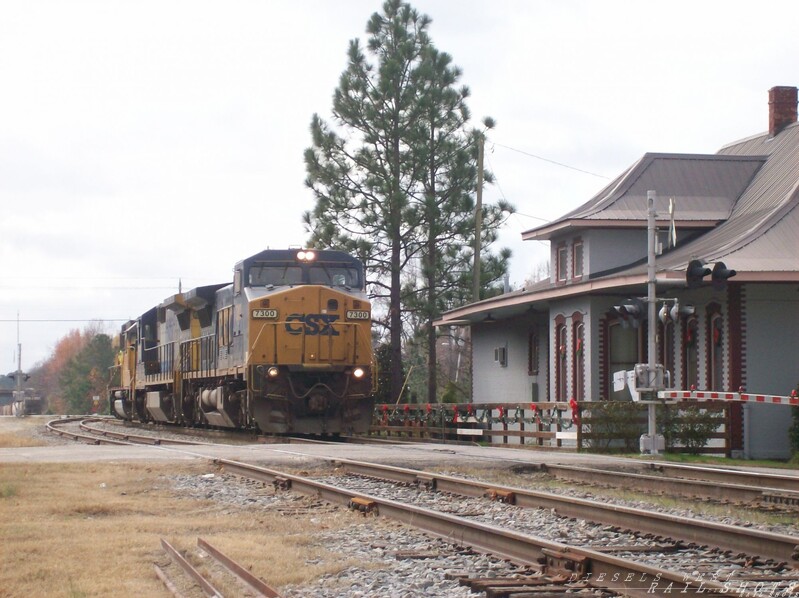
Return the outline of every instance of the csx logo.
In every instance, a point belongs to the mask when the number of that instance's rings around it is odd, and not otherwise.
[[[327,314],[290,314],[286,319],[285,328],[288,333],[294,335],[306,334],[310,336],[321,335],[338,336],[339,332],[333,328],[332,323],[339,319],[339,315]]]

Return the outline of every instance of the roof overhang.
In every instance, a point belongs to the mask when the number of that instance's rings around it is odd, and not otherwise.
[[[552,301],[582,295],[604,293],[617,291],[621,293],[631,288],[647,284],[646,272],[627,275],[610,277],[562,286],[553,286],[543,290],[500,296],[462,307],[444,314],[440,320],[434,322],[434,326],[468,326],[482,322],[491,314],[491,319],[505,319],[518,316],[528,312],[538,304],[545,305]],[[666,285],[684,284],[685,276],[683,272],[660,272],[658,276],[658,283]]]
[[[622,220],[616,219],[608,220],[576,219],[568,219],[549,226],[545,226],[522,232],[522,240],[550,240],[554,237],[566,231],[572,230],[595,229],[641,229],[646,232],[647,224],[646,220]],[[698,229],[713,228],[724,220],[713,219],[715,220],[675,220],[676,229]],[[670,220],[666,219],[656,220],[656,226],[666,229],[670,224]]]

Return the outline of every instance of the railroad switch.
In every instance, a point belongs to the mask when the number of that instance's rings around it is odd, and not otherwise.
[[[584,576],[587,572],[589,561],[583,556],[571,554],[566,551],[560,551],[544,548],[541,549],[546,558],[546,567],[548,575],[559,574],[569,576],[577,573],[579,577]]]
[[[377,503],[371,500],[358,497],[354,497],[349,500],[348,507],[352,510],[356,510],[365,515],[373,513],[377,514]]]
[[[277,490],[282,490],[286,491],[290,490],[292,485],[291,480],[280,476],[274,478],[272,483],[276,491]]]
[[[516,504],[516,497],[514,492],[507,490],[490,488],[485,491],[484,496],[491,500],[513,505]]]

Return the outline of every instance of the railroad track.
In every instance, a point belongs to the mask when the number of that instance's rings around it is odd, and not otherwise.
[[[707,544],[721,544],[715,524],[704,528],[713,539],[702,538],[702,544],[687,546],[671,538],[684,532],[676,529],[685,521],[671,522],[666,537],[658,537],[656,542],[632,540],[612,548],[568,544],[475,520],[472,516],[460,516],[370,493],[336,484],[233,461],[218,460],[226,471],[284,489],[304,493],[369,514],[379,514],[418,527],[431,534],[533,567],[543,574],[564,578],[567,582],[582,583],[632,596],[669,594],[677,590],[684,594],[714,593],[720,595],[741,595],[741,585],[754,580],[779,588],[799,588],[799,571],[794,568],[799,561],[799,538],[779,538],[763,532],[750,534],[744,528],[728,529],[727,545],[748,546],[746,552],[722,546],[720,550],[710,550]],[[456,479],[398,468],[361,464],[370,468],[369,476],[396,481],[400,474],[416,476],[402,479],[402,483],[441,490]],[[670,569],[658,567],[650,557],[654,554],[679,554],[675,559],[684,561]],[[511,501],[511,489],[488,487],[484,483],[479,492]],[[718,581],[709,572],[721,568],[736,572],[736,576]],[[569,500],[559,496],[561,509],[566,509]],[[355,462],[341,463],[347,469],[360,467]],[[760,548],[772,551],[773,555],[763,558]],[[792,565],[772,559],[787,556]],[[477,484],[465,491],[474,496]],[[640,510],[636,515],[643,519],[646,513]],[[743,534],[744,538],[732,539],[734,534]],[[637,524],[630,529],[641,529]]]
[[[387,490],[389,498],[331,484],[234,461],[217,460],[230,473],[272,484],[277,488],[292,489],[367,513],[378,513],[418,527],[434,535],[528,565],[546,587],[559,583],[603,588],[626,595],[667,594],[679,589],[680,593],[717,593],[721,595],[742,595],[741,584],[753,583],[768,584],[772,592],[799,591],[799,539],[743,528],[698,522],[631,509],[514,488],[509,488],[426,472],[353,461],[335,460],[340,469],[352,474],[396,482],[415,488],[416,494],[424,494],[419,489],[437,490],[441,493],[469,496],[488,496],[512,505],[532,507],[565,517],[598,522],[602,525],[641,531],[655,537],[655,541],[640,545],[631,540],[614,548],[566,543],[511,529],[503,529],[475,519],[470,513],[464,516],[436,512],[424,506],[408,505],[390,498],[392,490]],[[739,571],[735,579],[712,577],[718,569]],[[678,564],[691,559],[701,564],[688,566],[692,574]],[[668,568],[658,566],[668,559],[675,563]],[[130,442],[118,439],[107,439],[116,442]],[[610,585],[600,580],[615,580]]]
[[[655,494],[689,498],[768,510],[794,511],[799,510],[799,476],[795,475],[758,472],[729,468],[676,464],[664,462],[639,462],[629,459],[623,460],[623,468],[610,470],[605,467],[579,466],[549,463],[535,463],[517,458],[505,458],[495,455],[484,455],[480,457],[495,462],[513,463],[526,472],[541,471],[561,480],[595,486],[620,488],[647,494]],[[432,449],[420,444],[410,445],[406,444],[405,450],[429,452],[442,450],[438,445]],[[492,448],[485,450],[490,453]]]
[[[787,536],[753,529],[698,520],[691,520],[666,514],[559,495],[540,491],[497,485],[474,480],[405,468],[348,460],[336,460],[336,464],[344,471],[351,474],[386,480],[467,497],[479,497],[484,496],[521,507],[553,510],[563,517],[577,518],[607,525],[639,530],[644,533],[660,536],[667,536],[686,542],[708,544],[723,550],[754,553],[760,556],[788,563],[793,567],[799,568],[799,537]]]
[[[651,474],[623,471],[616,471],[598,468],[551,464],[543,464],[540,469],[558,479],[590,485],[621,488],[646,493],[695,498],[723,503],[774,509],[799,510],[799,477],[716,468],[676,466],[668,464],[647,464],[645,469],[657,473]]]
[[[173,438],[167,438],[150,434],[136,434],[129,431],[114,431],[92,425],[93,423],[108,421],[108,418],[89,418],[82,417],[63,418],[50,421],[46,425],[47,431],[62,437],[91,444],[103,444],[126,445],[133,444],[156,445],[175,445],[194,446],[201,443]],[[77,424],[80,431],[70,430],[65,427]]]
[[[525,471],[542,471],[558,479],[594,486],[621,488],[642,493],[683,497],[769,510],[794,511],[799,510],[799,476],[738,470],[724,468],[689,466],[660,462],[643,464],[640,469],[654,473],[557,464],[524,464]],[[196,440],[182,440],[157,434],[158,430],[147,429],[147,433],[138,434],[127,430],[119,432],[93,426],[94,422],[108,423],[110,418],[68,418],[48,422],[47,427],[52,433],[95,444],[105,443],[114,444],[134,443],[139,444],[197,445],[203,443]],[[288,438],[286,442],[304,444],[340,444],[336,442],[303,438]],[[80,429],[88,434],[66,431],[60,426],[78,421]],[[420,447],[405,447],[417,450],[425,450]]]
[[[197,547],[203,554],[209,556],[224,569],[226,573],[235,579],[241,592],[251,596],[270,598],[280,598],[280,594],[267,583],[251,574],[247,569],[226,555],[202,538],[197,538]],[[216,588],[213,575],[201,572],[179,551],[170,542],[162,538],[161,543],[162,548],[170,559],[179,569],[202,589],[206,596],[222,598],[223,594]],[[176,596],[182,596],[176,584],[164,570],[161,566],[155,563],[154,568],[157,576],[171,593]]]

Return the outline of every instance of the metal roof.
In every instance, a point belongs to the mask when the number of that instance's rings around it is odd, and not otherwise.
[[[648,153],[613,182],[583,205],[553,222],[522,233],[523,239],[548,239],[565,228],[578,227],[619,226],[646,221],[647,191],[654,188],[657,192],[656,209],[662,221],[668,214],[670,199],[675,201],[677,222],[685,226],[711,227],[729,217],[741,195],[766,160],[764,156],[750,155],[660,154]]]
[[[735,205],[729,219],[695,240],[658,258],[659,266],[668,269],[681,269],[693,258],[709,261],[725,260],[727,265],[741,272],[793,272],[799,274],[799,124],[792,124],[772,139],[765,134],[726,146],[720,151],[733,155],[749,153],[767,154],[767,160]]]

